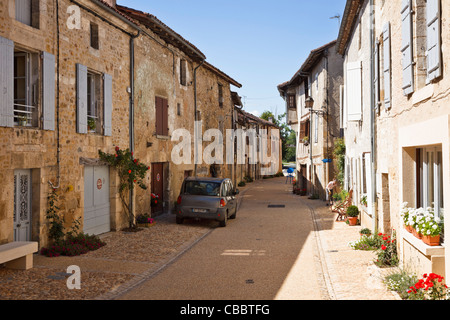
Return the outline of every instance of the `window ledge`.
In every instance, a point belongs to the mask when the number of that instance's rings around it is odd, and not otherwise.
[[[156,138],[162,140],[170,140],[171,138],[170,136],[158,135],[156,135]]]
[[[443,245],[439,246],[430,246],[426,245],[423,241],[415,237],[415,236],[403,229],[402,228],[401,234],[402,238],[419,251],[423,254],[427,256],[441,256],[445,255],[445,248]]]

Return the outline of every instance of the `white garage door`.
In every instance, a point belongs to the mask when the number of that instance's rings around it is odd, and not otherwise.
[[[109,167],[101,166],[85,166],[85,180],[84,203],[84,227],[83,229],[84,233],[91,235],[99,235],[110,231],[110,199],[109,176]]]

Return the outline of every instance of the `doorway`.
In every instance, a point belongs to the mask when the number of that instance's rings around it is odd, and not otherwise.
[[[32,198],[32,191],[31,170],[15,170],[14,175],[14,241],[19,242],[23,241],[27,242],[31,240],[31,236]]]
[[[159,197],[159,199],[156,205],[152,207],[152,216],[154,217],[160,215],[164,213],[164,181],[165,177],[164,172],[164,163],[152,163],[152,188],[151,192]]]

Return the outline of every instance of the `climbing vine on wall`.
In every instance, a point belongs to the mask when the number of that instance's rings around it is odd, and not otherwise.
[[[150,167],[140,162],[138,159],[134,158],[134,154],[129,149],[123,150],[116,146],[115,150],[115,154],[111,154],[105,153],[99,150],[100,159],[116,169],[120,179],[119,190],[120,198],[125,210],[129,217],[129,227],[134,228],[136,227],[134,214],[130,206],[129,193],[132,190],[137,186],[145,190],[148,188],[144,181],[147,173],[150,169]]]

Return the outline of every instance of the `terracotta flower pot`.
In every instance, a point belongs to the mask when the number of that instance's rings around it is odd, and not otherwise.
[[[421,239],[423,238],[421,237],[423,237],[421,233],[417,232],[417,231],[414,227],[412,230],[412,233],[416,238]]]
[[[440,244],[440,236],[425,236],[425,234],[422,238],[422,241],[426,244],[430,246],[439,246]]]
[[[412,226],[406,225],[404,227],[407,232],[412,233],[413,231],[413,230]]]
[[[350,226],[355,226],[357,225],[358,217],[348,217],[348,221]]]

